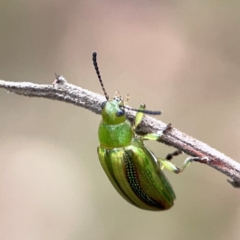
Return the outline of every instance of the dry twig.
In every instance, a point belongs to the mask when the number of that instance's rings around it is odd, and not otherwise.
[[[0,80],[0,88],[4,88],[9,92],[29,97],[41,97],[73,104],[80,107],[83,107],[95,113],[100,114],[101,110],[101,105],[105,98],[100,95],[73,85],[66,82],[64,78],[56,75],[57,79],[53,84],[47,85],[34,84],[29,82],[11,82]],[[212,167],[226,175],[232,179],[232,181],[228,181],[235,187],[240,187],[240,164],[222,153],[199,141],[181,132],[174,128],[169,129],[161,139],[161,142],[174,147],[194,157],[207,158],[200,161],[197,161]],[[141,124],[138,129],[138,134],[145,134],[150,132],[154,132],[162,130],[166,127],[166,124],[149,116],[145,116]],[[132,111],[127,111],[127,116],[132,122],[136,113]]]

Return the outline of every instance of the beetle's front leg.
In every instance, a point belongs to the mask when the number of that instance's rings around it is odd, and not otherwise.
[[[135,130],[137,127],[141,122],[143,118],[144,114],[145,113],[141,112],[143,110],[145,110],[146,106],[145,104],[141,104],[139,108],[140,111],[136,114],[135,120],[133,128]]]
[[[169,123],[163,130],[159,131],[156,133],[152,133],[144,135],[142,139],[145,140],[154,140],[156,141],[160,139],[163,134],[164,136],[164,134],[167,130],[171,129],[171,123]],[[146,109],[146,105],[145,104],[141,104],[139,108],[139,110],[136,115],[135,120],[133,127],[134,131],[136,129],[141,122],[143,118],[144,114],[142,111],[144,111]]]

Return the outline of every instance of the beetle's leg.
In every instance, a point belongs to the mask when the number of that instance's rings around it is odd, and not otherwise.
[[[171,171],[177,174],[183,171],[191,162],[196,161],[200,161],[208,158],[206,157],[201,158],[199,157],[188,157],[184,162],[182,168],[180,168],[174,165],[173,163],[166,159],[160,159],[159,157],[158,161],[162,164],[162,168],[164,168],[164,167],[170,171]]]
[[[177,156],[183,153],[181,150],[175,150],[174,152],[167,154],[167,156],[165,158],[166,160],[171,161],[173,157]]]
[[[184,162],[182,168],[180,168],[174,165],[171,161],[172,158],[181,154],[182,152],[181,150],[177,150],[172,153],[168,154],[167,153],[166,159],[160,159],[159,157],[158,162],[161,164],[162,168],[161,166],[162,170],[164,167],[170,171],[171,171],[177,174],[183,171],[191,162],[195,161],[199,161],[204,160],[209,158],[205,157],[202,158],[198,157],[188,157]],[[169,123],[163,130],[159,131],[156,133],[150,133],[143,136],[142,137],[143,140],[149,140],[158,141],[165,133],[167,131],[170,129],[171,129],[171,123]],[[135,123],[133,127],[134,129],[140,124],[142,120],[144,115],[142,112],[138,112],[135,119]],[[139,109],[142,110],[144,110],[146,106],[144,105],[146,104],[141,104]]]
[[[171,129],[171,123],[169,123],[163,130],[159,131],[156,133],[151,133],[147,134],[142,137],[143,140],[154,140],[156,141],[160,139],[164,134],[167,130]],[[139,108],[140,112],[139,110],[136,115],[134,124],[133,129],[135,130],[137,127],[141,122],[144,116],[144,113],[140,111],[142,111],[144,111],[146,107],[146,105],[145,104],[141,104]]]
[[[143,118],[144,114],[143,112],[137,112],[135,119],[135,122],[133,128],[136,129],[137,127],[141,122]],[[145,104],[141,104],[139,108],[139,110],[145,110],[146,106]]]
[[[181,150],[175,150],[174,152],[167,154],[167,156],[165,158],[166,160],[171,161],[173,157],[177,156],[183,153]],[[164,165],[162,163],[162,167],[161,164],[159,163],[161,163],[160,159],[158,159],[159,165],[160,166],[161,166],[162,171],[164,169]]]
[[[170,123],[166,125],[164,129],[155,133],[149,133],[143,136],[142,139],[145,140],[149,140],[158,141],[165,133],[167,131],[170,129],[171,129],[171,123]]]

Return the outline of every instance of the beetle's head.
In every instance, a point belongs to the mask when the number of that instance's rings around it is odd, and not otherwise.
[[[101,106],[102,110],[102,118],[105,123],[110,125],[119,124],[125,121],[126,119],[125,111],[124,106],[124,102],[122,98],[116,94],[115,94],[114,98],[110,100],[103,102]]]

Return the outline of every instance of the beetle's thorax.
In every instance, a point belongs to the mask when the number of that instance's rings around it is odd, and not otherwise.
[[[101,148],[102,147],[109,149],[116,148],[120,148],[124,147],[129,146],[134,135],[130,122],[127,120],[124,122],[119,124],[111,125],[107,124],[102,121],[101,122],[99,126],[98,135]]]

